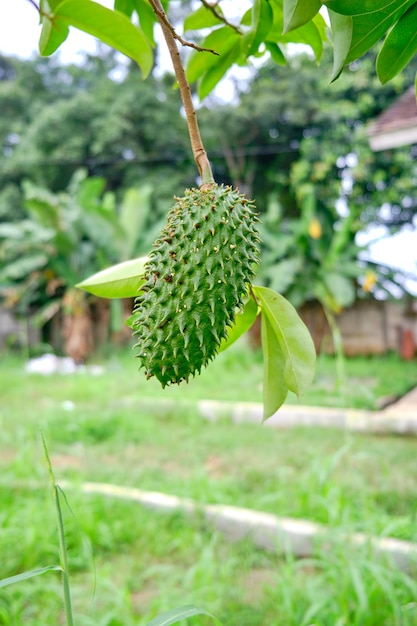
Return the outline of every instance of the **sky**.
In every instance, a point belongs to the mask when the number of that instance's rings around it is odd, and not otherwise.
[[[0,0],[0,52],[4,54],[12,54],[24,58],[28,58],[38,52],[38,43],[40,31],[38,14],[34,6],[27,0]],[[93,37],[71,28],[70,35],[61,47],[58,53],[63,63],[81,61],[82,51],[95,52],[95,43]],[[111,0],[99,0],[102,5],[112,6]]]
[[[0,54],[12,54],[24,58],[28,58],[36,54],[40,30],[37,12],[28,0],[0,0]],[[416,276],[416,280],[407,282],[407,287],[417,295],[417,223],[413,229],[407,228],[401,233],[378,240],[371,248],[371,257],[374,261],[388,264],[394,267],[401,268],[411,274]],[[93,38],[72,28],[70,34],[58,52],[61,62],[81,62],[83,51],[94,53],[95,49],[95,42]],[[359,243],[363,243],[375,239],[376,231],[371,231],[360,235]],[[103,5],[112,6],[112,0],[99,0]],[[226,96],[226,85],[222,88]]]

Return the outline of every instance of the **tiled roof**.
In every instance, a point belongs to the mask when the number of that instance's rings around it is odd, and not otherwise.
[[[392,146],[405,145],[408,143],[415,143],[415,139],[417,131],[417,107],[415,86],[411,86],[406,92],[374,121],[368,128],[368,133],[372,147],[377,150]],[[381,148],[375,146],[381,142]],[[389,143],[385,146],[385,140]],[[411,130],[412,132],[408,135]]]

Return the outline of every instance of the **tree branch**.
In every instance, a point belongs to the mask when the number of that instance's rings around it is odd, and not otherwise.
[[[180,40],[172,26],[169,22],[160,0],[149,0],[153,10],[161,26],[165,40],[167,44],[173,65],[181,96],[184,107],[194,159],[197,165],[202,180],[202,184],[209,184],[214,183],[211,167],[201,137],[196,113],[189,84],[187,80],[183,64],[177,47],[176,40]]]
[[[235,25],[229,21],[224,16],[217,8],[218,0],[212,3],[207,0],[201,0],[202,4],[209,10],[210,10],[215,17],[221,21],[227,26],[231,28],[241,35],[243,34],[239,27]]]
[[[179,41],[183,46],[190,47],[200,52],[209,52],[219,57],[219,53],[212,49],[207,48],[203,48],[195,44],[195,43],[184,40],[180,35],[178,35],[174,28],[170,23],[161,5],[160,9],[157,4],[149,0],[152,7],[162,27],[163,22],[169,30],[171,34],[174,39]]]

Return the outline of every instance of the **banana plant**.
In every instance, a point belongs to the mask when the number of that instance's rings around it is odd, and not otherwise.
[[[30,182],[24,182],[26,219],[20,221],[0,224],[0,285],[9,303],[15,305],[21,314],[31,308],[36,308],[35,320],[41,327],[56,315],[62,313],[63,350],[78,361],[84,360],[94,347],[92,304],[100,310],[98,302],[75,288],[77,282],[112,263],[123,260],[147,249],[152,232],[148,230],[148,222],[152,221],[151,210],[152,190],[147,184],[140,188],[126,190],[119,210],[113,193],[105,192],[105,179],[97,177],[89,178],[84,170],[78,170],[74,175],[66,191],[55,194]],[[132,230],[132,219],[136,226]]]

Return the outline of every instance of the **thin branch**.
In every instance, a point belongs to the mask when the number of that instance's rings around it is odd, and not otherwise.
[[[38,12],[39,14],[40,12],[40,8],[36,3],[34,0],[28,0],[36,9]]]
[[[52,15],[46,12],[41,9],[40,5],[37,5],[35,1],[33,0],[28,0],[29,3],[32,4],[39,14],[39,15],[48,18],[51,22],[55,29],[56,27],[54,21],[54,19]]]
[[[209,10],[210,10],[215,17],[221,21],[227,26],[231,28],[236,31],[239,35],[243,34],[239,27],[230,22],[217,8],[218,0],[212,3],[207,0],[201,0],[202,4]]]
[[[153,2],[149,1],[160,23],[164,23],[166,27],[170,30],[172,37],[184,46],[192,48],[199,52],[209,52],[219,57],[219,53],[212,49],[207,48],[203,48],[195,44],[195,43],[184,40],[175,30],[173,26],[170,23],[162,7],[155,6]]]
[[[173,65],[181,96],[184,107],[193,155],[199,171],[203,184],[212,184],[214,180],[210,164],[200,134],[198,122],[190,88],[185,72],[176,42],[175,32],[166,15],[160,0],[149,0],[153,10],[161,26],[165,40],[167,44]]]

